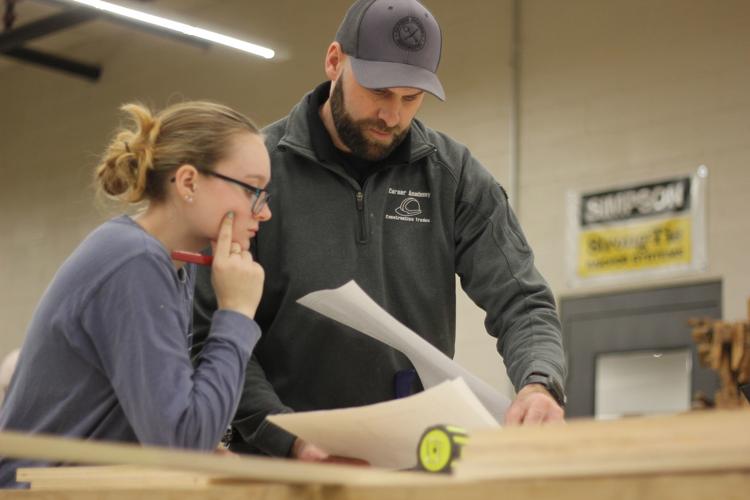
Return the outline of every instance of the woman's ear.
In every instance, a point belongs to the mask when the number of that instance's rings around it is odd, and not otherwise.
[[[178,197],[190,203],[193,201],[195,195],[198,187],[198,181],[199,171],[192,165],[188,164],[184,164],[177,169],[174,176]]]

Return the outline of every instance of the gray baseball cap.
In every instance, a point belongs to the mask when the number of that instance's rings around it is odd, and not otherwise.
[[[358,0],[349,9],[337,32],[335,40],[340,43],[343,52],[350,56],[353,70],[359,83],[367,88],[413,87],[428,92],[445,101],[445,93],[436,73],[440,61],[442,41],[440,28],[436,20],[428,10],[416,0]]]

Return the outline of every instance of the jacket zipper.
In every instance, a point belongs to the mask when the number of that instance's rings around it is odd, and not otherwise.
[[[358,190],[355,195],[356,204],[356,208],[358,212],[359,222],[359,238],[358,243],[363,244],[367,242],[367,238],[366,215],[364,209],[364,194],[362,190]]]

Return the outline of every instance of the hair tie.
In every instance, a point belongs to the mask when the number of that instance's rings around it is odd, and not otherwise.
[[[131,151],[129,147],[129,143],[128,145],[127,141],[123,141],[123,143],[127,152],[130,153],[131,153]]]

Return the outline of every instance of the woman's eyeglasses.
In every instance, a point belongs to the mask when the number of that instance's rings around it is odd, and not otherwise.
[[[253,215],[258,215],[267,204],[270,198],[270,193],[266,189],[257,187],[218,173],[206,170],[199,170],[202,174],[215,177],[230,183],[232,183],[241,187],[249,194],[251,201],[251,211]],[[175,182],[176,178],[172,177],[169,182]]]
[[[241,187],[249,194],[252,202],[251,211],[253,215],[258,215],[267,204],[270,198],[270,194],[266,189],[257,187],[213,171],[200,170],[201,173],[218,178],[227,182],[232,183]]]

